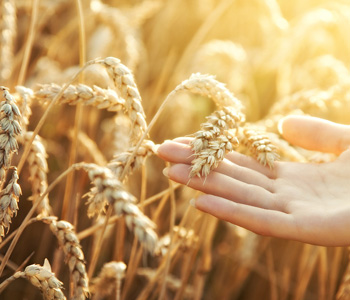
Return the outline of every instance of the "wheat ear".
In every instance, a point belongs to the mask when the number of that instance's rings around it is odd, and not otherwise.
[[[185,251],[193,247],[193,245],[197,243],[199,239],[197,235],[195,234],[194,230],[185,228],[185,227],[174,226],[173,230],[176,236],[176,242],[179,243],[179,249],[183,251]],[[168,253],[170,244],[171,244],[171,237],[170,233],[167,233],[159,239],[155,252],[156,255],[164,256]]]
[[[236,112],[232,107],[224,107],[222,110],[216,111],[210,115],[205,123],[201,124],[201,130],[194,134],[194,140],[192,140],[190,144],[194,153],[195,159],[192,160],[191,167],[190,178],[197,176],[201,177],[202,176],[206,177],[213,169],[217,167],[219,163],[223,160],[225,153],[231,151],[238,145],[238,141],[235,135],[238,127],[241,121],[241,114]]]
[[[234,107],[237,111],[241,111],[242,105],[240,101],[236,98],[233,95],[226,87],[226,85],[216,80],[214,76],[199,74],[201,73],[195,73],[190,76],[190,78],[184,81],[176,87],[174,91],[188,90],[192,93],[211,98],[219,108],[228,106]]]
[[[132,136],[134,140],[138,140],[146,130],[147,124],[145,120],[145,116],[141,101],[141,97],[133,76],[129,68],[122,64],[119,59],[112,57],[108,57],[103,60],[99,60],[98,63],[99,63],[106,67],[108,73],[111,78],[112,79],[122,98],[125,99],[125,109],[132,123]]]
[[[46,190],[48,186],[47,177],[48,167],[46,159],[47,155],[44,145],[42,143],[41,138],[37,135],[31,145],[27,160],[30,175],[29,180],[31,182],[32,192],[32,196],[27,199],[35,202]],[[48,195],[46,195],[37,207],[37,211],[43,218],[52,214],[52,209],[49,203]],[[33,132],[26,132],[23,136],[24,142],[29,142],[32,137]]]
[[[15,87],[17,94],[18,95],[19,95],[20,100],[19,104],[19,108],[21,112],[22,116],[22,127],[23,131],[26,131],[26,127],[27,127],[29,123],[29,119],[32,113],[31,108],[30,108],[33,96],[33,91],[29,88],[27,88],[23,86],[17,86]]]
[[[209,120],[201,125],[201,130],[195,134],[195,138],[191,143],[195,158],[192,162],[190,177],[198,176],[202,176],[206,177],[213,169],[217,167],[219,163],[223,158],[225,153],[232,150],[234,146],[238,144],[235,136],[238,126],[245,121],[245,115],[241,112],[243,104],[228,90],[224,84],[216,80],[213,76],[196,73],[191,75],[190,78],[184,81],[174,89],[173,93],[183,90],[187,90],[192,93],[211,98],[220,109],[207,118]],[[235,131],[228,132],[233,128]]]
[[[88,277],[86,271],[83,251],[79,241],[74,230],[73,225],[66,221],[58,221],[51,219],[44,222],[51,224],[50,225],[50,229],[56,236],[58,240],[60,246],[63,250],[65,254],[67,263],[69,267],[70,272],[73,283],[73,299],[78,300],[83,300],[89,297],[89,288]]]
[[[147,157],[153,154],[155,145],[151,140],[144,140],[136,152],[132,159],[130,166],[128,170],[129,174],[134,170],[139,168]],[[131,147],[126,151],[115,156],[115,158],[107,165],[113,172],[117,178],[121,178],[121,174],[123,173],[125,167],[135,148],[136,147]]]
[[[91,217],[95,215],[98,215],[105,211],[105,207],[108,205],[113,205],[116,214],[125,216],[125,220],[128,227],[137,237],[140,241],[150,253],[153,253],[158,240],[158,237],[154,230],[156,226],[148,217],[143,214],[136,204],[136,197],[125,191],[120,181],[115,177],[110,169],[105,167],[101,167],[93,164],[85,164],[81,167],[86,170],[91,181],[94,185],[86,195],[88,198],[87,204],[89,205],[88,210],[88,216]]]
[[[21,117],[20,111],[15,103],[15,98],[11,95],[6,87],[0,86],[0,90],[3,92],[3,96],[4,100],[0,104],[0,126],[1,130],[0,135],[0,182],[4,181],[6,170],[10,165],[12,153],[17,152],[18,148],[18,143],[16,137],[20,134],[22,130],[19,121],[18,121]]]
[[[118,111],[122,109],[125,103],[125,100],[119,97],[115,91],[111,89],[103,89],[97,86],[90,87],[86,85],[82,84],[76,85],[69,85],[62,95],[60,102],[63,103],[67,103],[71,105],[76,105],[79,103],[86,105],[94,106],[100,109],[106,109],[109,111]],[[34,97],[43,101],[52,101],[56,96],[61,91],[62,87],[56,84],[44,84],[46,85],[41,85],[39,90],[34,93]]]
[[[274,162],[279,159],[279,155],[277,152],[277,147],[271,143],[270,138],[260,129],[256,129],[247,125],[243,129],[239,139],[241,144],[248,148],[251,154],[263,165],[267,165],[271,168],[273,168]]]
[[[44,300],[67,300],[62,291],[63,286],[62,282],[58,280],[55,275],[51,270],[51,266],[46,258],[43,266],[35,264],[27,266],[23,272],[17,272],[12,276],[15,278],[25,278],[29,280],[31,284],[38,288],[42,292]]]
[[[120,299],[122,278],[123,279],[125,275],[126,266],[124,262],[118,262],[112,261],[104,264],[101,271],[97,277],[93,279],[92,293],[95,295],[96,300],[103,299],[108,296],[112,295],[113,291],[116,290],[116,299]]]
[[[5,188],[1,190],[0,195],[0,243],[5,235],[5,229],[9,230],[12,217],[17,215],[19,197],[21,194],[21,190],[20,186],[17,182],[19,178],[17,172],[16,168],[14,168],[11,179],[8,184]]]
[[[16,9],[14,0],[3,0],[1,5],[1,9],[0,14],[1,15],[0,28],[1,32],[0,33],[0,82],[4,82],[10,78],[12,74],[13,64],[13,53],[14,43],[16,36]]]

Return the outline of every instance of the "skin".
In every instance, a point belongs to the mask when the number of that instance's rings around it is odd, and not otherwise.
[[[261,165],[253,158],[234,152],[229,153],[221,164],[209,174],[206,180],[196,177],[189,181],[190,165],[193,158],[188,138],[180,138],[170,141],[165,141],[158,149],[158,155],[163,159],[172,163],[170,168],[165,169],[164,174],[175,181],[189,186],[205,193],[196,199],[194,205],[197,209],[262,235],[295,240],[317,245],[330,246],[350,246],[350,126],[338,124],[312,117],[291,116],[281,120],[280,129],[285,139],[291,143],[312,150],[334,153],[339,155],[335,161],[321,164],[288,162],[276,162],[274,168],[270,169]]]

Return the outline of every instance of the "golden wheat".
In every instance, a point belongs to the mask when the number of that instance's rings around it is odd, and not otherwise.
[[[194,155],[191,176],[206,176],[231,149],[256,158],[269,167],[277,160],[321,163],[331,161],[337,157],[295,147],[283,139],[278,130],[279,121],[288,114],[307,114],[349,125],[350,112],[349,35],[350,6],[348,0],[271,0],[177,1],[143,0],[41,1],[3,0],[0,5],[0,78],[2,87],[0,98],[0,180],[1,274],[0,299],[36,299],[38,292],[23,286],[22,278],[26,278],[42,291],[45,299],[65,299],[62,280],[72,299],[85,299],[88,293],[85,265],[91,278],[98,269],[100,274],[89,282],[92,299],[243,299],[349,299],[349,265],[347,249],[319,247],[272,238],[264,238],[236,226],[210,218],[188,206],[188,200],[198,195],[188,187],[173,184],[162,177],[163,162],[152,156],[156,144],[175,136],[192,134]],[[67,214],[61,202],[65,186],[73,185]],[[92,60],[76,82],[70,80],[87,60]],[[17,207],[22,188],[24,198],[32,198],[36,211],[25,201]],[[63,250],[57,249],[47,225],[37,221],[49,223]],[[69,177],[65,183],[62,179],[73,170],[82,170],[88,173]],[[66,149],[76,149],[76,161],[88,161],[96,164],[76,163]],[[161,104],[166,94],[174,101],[164,111]],[[51,260],[57,279],[46,260],[42,267],[34,263],[45,259]],[[60,267],[63,251],[69,268]],[[140,176],[128,176],[142,165]],[[148,127],[145,119],[152,116],[161,107]],[[79,200],[85,192],[87,197],[87,206]],[[53,102],[77,107],[49,105]],[[215,106],[202,98],[212,98]],[[133,195],[140,195],[140,204]],[[81,240],[84,253],[76,236]]]
[[[88,215],[91,217],[97,215],[97,216],[105,211],[107,205],[113,205],[116,214],[125,216],[126,223],[129,229],[134,232],[137,237],[140,241],[150,253],[153,253],[157,243],[158,237],[154,230],[156,226],[148,217],[143,214],[136,204],[136,197],[125,191],[120,181],[115,177],[110,169],[92,164],[83,164],[82,168],[86,170],[92,183],[94,185],[86,196],[88,197]]]
[[[14,47],[16,36],[16,30],[17,26],[16,21],[16,8],[14,0],[5,0],[1,2],[0,13],[1,17],[0,26],[0,78],[0,82],[3,83],[7,81],[11,77],[13,69],[13,65]]]
[[[32,195],[28,199],[34,202],[45,192],[48,186],[47,177],[48,169],[47,160],[47,154],[44,146],[39,136],[36,136],[31,146],[29,154],[27,160],[30,177],[28,178],[31,183],[32,191]],[[52,214],[52,209],[49,203],[48,195],[46,195],[41,201],[37,209],[37,211],[43,218]],[[26,132],[23,136],[24,142],[29,142],[32,137],[33,132]]]
[[[121,284],[122,280],[125,276],[126,266],[124,262],[117,262],[113,261],[104,264],[98,276],[99,277],[94,278],[93,281],[92,291],[95,299],[104,299],[105,297],[113,295],[113,291],[115,291],[116,299],[120,299],[121,288]]]
[[[17,182],[19,178],[17,172],[16,168],[13,169],[12,177],[8,184],[0,192],[0,243],[2,239],[9,230],[11,221],[12,218],[17,215],[18,205],[19,198],[22,192],[20,186]]]
[[[3,94],[2,96],[4,100],[0,104],[1,105],[0,112],[0,125],[1,129],[0,138],[0,183],[5,179],[5,170],[10,166],[12,153],[16,153],[18,149],[17,136],[22,132],[21,126],[18,120],[21,118],[20,112],[16,104],[15,105],[15,100],[6,87],[1,86],[0,89]]]
[[[54,273],[52,273],[50,264],[46,258],[43,266],[35,264],[27,266],[23,272],[17,272],[13,275],[15,279],[16,278],[25,278],[29,280],[33,286],[37,287],[42,293],[45,300],[65,300],[66,298],[62,292],[63,284],[56,278]]]
[[[73,299],[79,300],[79,299],[83,300],[89,297],[89,283],[86,271],[85,264],[84,254],[79,241],[74,230],[74,228],[69,222],[61,220],[59,221],[53,220],[47,221],[50,225],[50,229],[56,236],[58,240],[60,246],[63,250],[65,254],[67,263],[70,271],[73,284]]]

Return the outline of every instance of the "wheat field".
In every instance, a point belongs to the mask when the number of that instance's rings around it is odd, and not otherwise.
[[[1,0],[0,5],[0,270],[0,299],[138,299],[202,299],[341,300],[350,299],[350,278],[349,249],[339,247],[323,247],[258,235],[195,210],[189,203],[199,192],[167,180],[162,171],[167,165],[156,155],[157,145],[166,140],[181,136],[194,136],[191,144],[195,156],[190,176],[207,176],[220,162],[228,151],[237,151],[254,157],[262,164],[272,167],[275,160],[320,163],[334,160],[336,156],[301,149],[287,143],[278,132],[278,121],[289,114],[310,115],[350,125],[350,0],[137,0]]]

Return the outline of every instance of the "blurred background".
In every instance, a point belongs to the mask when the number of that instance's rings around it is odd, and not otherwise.
[[[101,57],[115,56],[133,72],[140,93],[147,123],[151,120],[166,97],[174,88],[193,73],[212,74],[229,89],[243,104],[247,122],[258,125],[268,132],[281,150],[280,155],[282,160],[322,163],[333,160],[335,156],[299,149],[283,141],[277,132],[277,121],[288,114],[305,114],[324,118],[339,123],[350,124],[350,0],[139,0],[81,0],[86,41],[82,43],[77,1],[59,0],[1,0],[0,85],[7,86],[15,95],[15,86],[20,85],[36,90],[43,84],[64,84],[79,70],[83,54],[85,61]],[[182,227],[181,245],[173,256],[167,279],[166,299],[251,299],[294,300],[350,299],[350,282],[343,281],[348,262],[348,250],[344,248],[326,248],[296,242],[258,236],[241,228],[209,217],[188,207],[188,201],[197,194],[186,187],[176,188],[176,224]],[[156,143],[196,132],[205,118],[215,110],[215,104],[208,98],[179,92],[167,105],[151,131],[149,138]],[[98,110],[94,107],[84,107],[80,130],[93,142],[106,162],[131,146],[128,136],[130,124],[123,114]],[[55,107],[40,132],[48,155],[48,182],[52,181],[69,166],[69,154],[77,107],[63,104]],[[21,264],[29,254],[33,253],[28,263],[41,263],[48,257],[58,278],[69,288],[69,272],[63,267],[56,241],[45,224],[37,222],[24,232],[11,258],[15,266]],[[134,264],[135,274],[127,273],[123,287],[122,299],[158,299],[161,283],[154,283],[150,292],[142,295],[164,258],[160,256],[140,255]],[[169,184],[162,174],[164,163],[152,155],[141,171],[135,171],[125,184],[133,196],[149,198],[168,188]],[[159,237],[169,234],[171,211],[170,199],[162,198],[144,208],[145,212],[156,224]],[[118,223],[108,229],[95,274],[96,276],[104,263],[116,259],[115,250],[118,246],[117,227],[124,224]],[[1,299],[39,299],[41,294],[24,281],[19,280],[11,284],[0,296]],[[20,225],[32,203],[26,200],[30,195],[29,173],[25,168],[20,178],[23,194],[20,200],[20,209],[11,226],[12,231]],[[93,65],[84,72],[84,84],[106,88],[112,84],[105,69]],[[80,232],[98,222],[87,218],[85,200],[74,201],[76,231]],[[89,179],[84,174],[69,179],[72,185],[71,198],[80,199],[89,189]],[[65,196],[66,182],[62,183],[48,196],[55,215],[62,216],[62,200]],[[33,130],[48,104],[33,100],[28,130]],[[133,235],[127,231],[124,238],[123,260],[128,266],[133,248],[142,251],[140,246],[134,246]],[[96,162],[86,142],[79,141],[76,161]],[[96,235],[90,235],[81,240],[88,265]],[[7,268],[3,280],[14,272]],[[1,249],[2,256],[6,253],[7,245]],[[21,154],[13,158],[14,166]],[[143,181],[147,188],[140,189]],[[67,217],[68,221],[73,222],[73,217]]]

